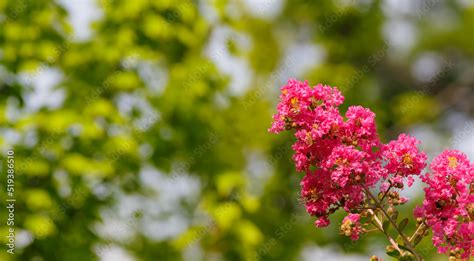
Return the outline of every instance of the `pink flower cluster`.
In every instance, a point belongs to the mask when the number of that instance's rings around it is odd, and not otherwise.
[[[369,215],[377,209],[386,207],[385,198],[390,210],[393,206],[405,203],[408,199],[400,196],[394,189],[403,189],[405,185],[412,186],[415,176],[420,175],[426,165],[427,156],[417,147],[420,143],[417,139],[405,134],[399,135],[398,139],[385,144],[380,142],[376,129],[375,114],[368,109],[360,106],[350,106],[343,117],[338,110],[344,99],[339,89],[328,86],[319,85],[312,87],[306,83],[291,79],[282,89],[277,113],[269,131],[278,133],[284,130],[295,130],[296,141],[292,147],[295,152],[293,156],[297,170],[306,173],[301,182],[301,195],[308,213],[317,218],[315,225],[319,227],[329,226],[329,215],[342,207],[348,214],[340,225],[341,233],[356,241],[367,230],[362,227],[361,218]],[[420,177],[428,186],[425,190],[426,197],[422,205],[414,211],[419,227],[412,237],[416,240],[427,234],[426,226],[433,230],[433,242],[440,253],[447,253],[455,259],[467,259],[474,254],[474,164],[469,161],[466,155],[454,150],[447,150],[433,160],[430,167],[432,172]],[[374,187],[380,183],[379,203],[369,189]],[[382,211],[389,219],[391,214]],[[382,232],[386,233],[385,228],[379,227]],[[404,244],[411,245],[406,238]],[[372,212],[363,210],[371,207]],[[412,247],[411,252],[415,253]]]
[[[277,107],[278,111],[274,117],[274,121],[269,131],[278,133],[284,130],[294,129],[296,140],[292,147],[295,152],[293,157],[297,170],[307,173],[301,181],[301,196],[305,203],[307,212],[318,218],[314,224],[320,228],[329,225],[328,216],[341,207],[350,214],[353,209],[360,207],[365,199],[364,189],[373,187],[380,181],[386,181],[387,186],[403,188],[403,178],[409,177],[409,185],[412,181],[411,176],[420,174],[425,165],[426,156],[417,149],[418,142],[415,138],[401,134],[398,140],[385,145],[380,142],[376,129],[375,114],[368,109],[361,106],[350,106],[343,117],[339,111],[338,106],[342,104],[344,98],[338,89],[327,86],[319,85],[312,87],[306,83],[291,79],[281,90],[280,102]]]
[[[474,164],[470,163],[466,155],[458,151],[452,150],[446,150],[434,159],[430,166],[432,171],[421,178],[428,186],[425,190],[425,199],[422,206],[415,211],[415,216],[425,218],[425,222],[433,230],[433,242],[440,253],[447,253],[458,258],[467,258],[474,253]]]
[[[407,178],[407,183],[409,187],[414,183],[413,175],[419,175],[426,166],[427,157],[425,153],[420,151],[416,146],[421,143],[415,138],[401,133],[396,141],[391,141],[386,145],[383,146],[383,158],[387,163],[385,167],[386,170],[394,175],[389,180],[390,184],[397,188],[404,188],[403,179]]]
[[[342,233],[347,236],[348,236],[353,240],[358,240],[361,233],[363,229],[360,222],[360,215],[358,214],[350,214],[344,218],[342,222],[341,228],[341,233]]]

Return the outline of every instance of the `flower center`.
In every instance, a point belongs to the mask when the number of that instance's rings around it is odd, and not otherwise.
[[[347,166],[348,164],[348,160],[345,158],[338,158],[337,160],[336,158],[335,164],[341,166]]]
[[[411,167],[413,162],[413,161],[412,157],[408,154],[404,154],[403,157],[403,163],[408,166]]]
[[[313,140],[312,137],[311,132],[306,132],[306,141],[308,145],[312,145],[313,144]]]
[[[452,169],[454,169],[457,165],[458,161],[457,163],[457,158],[453,156],[449,156],[451,157],[448,157],[448,162],[449,160],[448,166]]]
[[[294,111],[298,111],[299,109],[299,103],[298,98],[294,97],[291,100],[291,105]]]
[[[306,202],[313,202],[317,201],[318,197],[317,191],[316,188],[313,188],[308,191],[309,192],[305,199],[306,199]]]

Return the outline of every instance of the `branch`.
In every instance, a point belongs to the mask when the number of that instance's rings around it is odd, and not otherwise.
[[[382,206],[380,201],[374,196],[366,186],[364,186],[364,188],[367,194],[368,195],[373,199],[377,206],[382,212],[394,227],[397,231],[400,236],[408,249],[412,252],[417,260],[422,260],[422,257],[417,253],[415,248],[413,247],[411,243],[404,234],[399,228],[395,221],[394,221]]]
[[[385,231],[383,230],[383,226],[381,222],[378,218],[376,214],[374,213],[372,209],[368,211],[372,216],[376,222],[378,224],[375,224],[371,219],[372,224],[379,230],[386,235],[387,238],[394,248],[401,253],[402,253],[402,251],[398,246],[398,245],[394,239]]]
[[[424,231],[423,230],[425,227],[425,223],[423,222],[425,221],[421,222],[415,231],[409,239],[410,242],[414,242],[413,241],[416,237],[420,230]],[[424,235],[420,234],[421,237],[424,237],[422,236]],[[413,244],[416,245],[416,244],[417,243]]]
[[[383,201],[389,192],[390,190],[393,186],[393,185],[389,180],[390,185],[385,192],[380,201],[380,202],[384,202]]]

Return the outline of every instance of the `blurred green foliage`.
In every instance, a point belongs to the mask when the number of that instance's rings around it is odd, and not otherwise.
[[[232,260],[299,260],[303,248],[314,245],[338,244],[342,252],[371,256],[374,244],[383,249],[382,238],[369,235],[356,244],[337,234],[338,219],[327,229],[316,229],[298,201],[299,178],[290,159],[292,138],[290,134],[272,135],[267,133],[280,87],[289,76],[307,79],[313,85],[319,82],[341,87],[346,97],[345,106],[356,104],[367,106],[377,113],[378,127],[386,140],[416,123],[435,121],[446,107],[453,106],[437,94],[454,91],[460,86],[469,86],[471,96],[474,79],[466,76],[466,70],[473,65],[474,6],[464,6],[460,1],[415,1],[418,7],[402,16],[413,28],[416,38],[408,50],[400,51],[396,43],[389,43],[385,34],[395,34],[384,27],[393,19],[388,1],[350,1],[348,6],[336,1],[281,1],[281,11],[270,17],[257,16],[254,12],[273,4],[224,0],[206,1],[190,1],[103,0],[95,2],[103,15],[92,23],[92,36],[84,40],[75,39],[69,13],[62,2],[50,0],[25,1],[0,0],[0,143],[3,151],[13,147],[16,157],[16,230],[32,237],[22,246],[17,245],[15,256],[0,251],[0,260],[94,260],[108,246],[120,246],[139,260],[221,259]],[[157,169],[171,181],[190,176],[197,179],[200,187],[194,199],[174,206],[186,216],[186,229],[171,237],[156,240],[134,226],[144,220],[139,211],[128,224],[135,232],[130,240],[104,238],[93,226],[103,222],[102,209],[115,209],[121,195],[140,195],[146,198],[152,193],[138,175],[147,166]],[[65,93],[59,106],[41,106],[36,109],[28,108],[27,94],[35,91],[33,76],[51,69],[61,72],[60,81],[52,87]],[[232,32],[224,42],[224,52],[242,62],[251,73],[244,80],[221,68],[216,61],[224,57],[222,53],[209,47],[214,35],[221,28]],[[424,53],[435,53],[443,63],[453,63],[436,80],[420,81],[413,76],[412,66]],[[321,60],[298,72],[292,70],[312,57],[288,58],[288,50],[299,43],[318,47],[323,53]],[[427,260],[433,260],[434,249],[426,238],[420,247]],[[235,82],[249,82],[243,91],[235,92],[230,86]],[[119,105],[123,95],[139,99],[135,104]],[[432,22],[440,12],[449,16],[445,24]],[[2,210],[0,232],[6,234],[6,212]],[[472,115],[472,106],[459,108]],[[404,214],[410,218],[414,202]],[[96,192],[101,185],[108,193]],[[159,223],[165,217],[152,217]],[[3,168],[1,182],[6,182]]]

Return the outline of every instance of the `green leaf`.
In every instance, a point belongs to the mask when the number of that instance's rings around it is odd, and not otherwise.
[[[395,222],[397,222],[398,215],[398,211],[395,210],[391,216],[391,219]]]
[[[398,258],[400,257],[400,254],[398,250],[397,250],[392,246],[387,246],[386,249],[386,254],[393,257]]]
[[[399,246],[404,244],[404,242],[401,236],[399,234],[395,240],[398,244]]]
[[[411,253],[411,250],[403,244],[401,243],[398,244],[398,245],[400,249],[404,250]]]
[[[388,230],[390,226],[390,222],[387,220],[383,222],[383,231],[388,231]]]
[[[408,223],[408,218],[406,218],[402,220],[399,224],[399,226],[398,226],[400,231],[403,231],[406,227]]]
[[[414,255],[412,253],[408,252],[404,252],[402,256],[398,259],[401,261],[414,261],[415,259]]]
[[[403,256],[398,260],[403,261],[413,261],[415,260],[414,256]]]
[[[421,235],[417,235],[415,238],[413,243],[415,247],[418,243],[420,243],[420,242],[423,238],[423,236]]]

